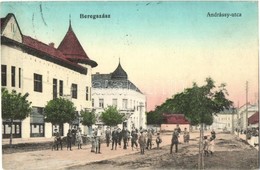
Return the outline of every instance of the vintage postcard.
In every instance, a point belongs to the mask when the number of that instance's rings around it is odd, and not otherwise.
[[[258,1],[100,1],[4,1],[0,3],[1,11],[1,67],[2,169],[9,169],[180,169],[259,169],[258,145],[259,127],[259,8]]]

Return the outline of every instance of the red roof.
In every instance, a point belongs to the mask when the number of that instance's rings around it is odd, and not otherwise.
[[[85,68],[81,66],[72,62],[71,62],[68,60],[66,58],[62,53],[63,52],[61,52],[55,48],[49,45],[43,43],[39,41],[28,36],[23,35],[23,44],[24,44],[30,47],[38,50],[47,54],[52,55],[50,56],[55,57],[63,61],[64,62],[68,63],[75,66],[79,68]]]
[[[251,124],[255,124],[259,123],[259,112],[254,113],[251,117],[248,118],[248,123]]]
[[[72,29],[71,25],[70,25],[68,30],[64,38],[60,44],[58,48],[67,58],[72,59],[85,59],[89,60],[89,58],[85,52],[76,36]]]
[[[189,122],[185,117],[183,114],[164,114],[165,122],[167,124],[189,124]]]
[[[60,45],[58,49],[57,49],[52,46],[45,44],[44,43],[32,38],[28,36],[22,35],[23,39],[21,44],[18,43],[20,42],[14,42],[10,39],[6,37],[2,37],[0,38],[5,38],[6,41],[14,43],[19,45],[24,48],[29,48],[37,51],[37,55],[39,55],[38,52],[47,57],[47,56],[53,60],[57,61],[63,65],[70,68],[76,68],[82,70],[80,71],[86,73],[86,68],[76,63],[83,61],[87,64],[93,66],[91,67],[96,67],[97,63],[96,62],[89,59],[79,42],[70,25],[68,31]],[[2,33],[3,29],[9,20],[12,16],[16,19],[14,15],[14,14],[9,13],[5,18],[1,18],[1,31]],[[17,24],[17,25],[20,31],[20,29],[18,23]],[[72,59],[77,59],[75,60],[70,60]]]

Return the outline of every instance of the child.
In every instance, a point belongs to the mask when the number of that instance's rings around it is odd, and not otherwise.
[[[207,140],[207,136],[204,136],[203,145],[203,151],[205,156],[209,156],[209,149],[208,151],[209,145],[209,141]]]
[[[161,136],[160,138],[160,133],[157,133],[156,143],[157,145],[157,149],[159,149],[159,145],[162,141]]]

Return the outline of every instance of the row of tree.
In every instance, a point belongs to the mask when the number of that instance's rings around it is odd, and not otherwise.
[[[47,104],[44,109],[44,121],[49,122],[55,125],[60,125],[59,127],[65,123],[72,125],[73,121],[80,118],[80,122],[85,126],[91,127],[92,125],[96,123],[97,119],[95,112],[93,110],[91,111],[85,109],[80,111],[80,115],[76,114],[76,108],[73,103],[67,99],[61,98],[55,98],[57,99],[49,100]],[[2,87],[2,117],[4,120],[9,121],[11,129],[10,130],[10,147],[12,147],[12,134],[13,128],[12,130],[14,120],[23,120],[30,115],[32,111],[31,102],[27,99],[29,95],[28,93],[24,94],[18,93],[14,90],[10,92],[6,89]],[[112,126],[116,126],[124,121],[124,115],[120,114],[118,110],[114,107],[110,106],[102,112],[100,118],[105,125]]]

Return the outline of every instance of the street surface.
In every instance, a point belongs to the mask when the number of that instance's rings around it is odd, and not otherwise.
[[[191,133],[191,139],[189,144],[180,144],[178,153],[169,154],[169,147],[171,140],[171,134],[166,134],[162,135],[162,148],[159,150],[155,149],[155,144],[153,150],[145,150],[145,155],[141,155],[135,148],[133,152],[131,148],[126,149],[120,148],[116,150],[111,150],[111,147],[106,147],[106,143],[101,145],[101,154],[90,153],[90,145],[84,145],[83,149],[79,150],[75,147],[73,147],[73,151],[67,151],[65,146],[62,151],[43,150],[39,151],[24,152],[8,154],[3,154],[3,169],[68,169],[134,169],[196,169],[198,160],[198,133]],[[205,169],[258,169],[258,153],[256,149],[236,139],[234,135],[226,134],[217,134],[217,138],[215,144],[215,152],[213,156],[205,157]],[[183,139],[181,134],[180,139],[181,143]]]

